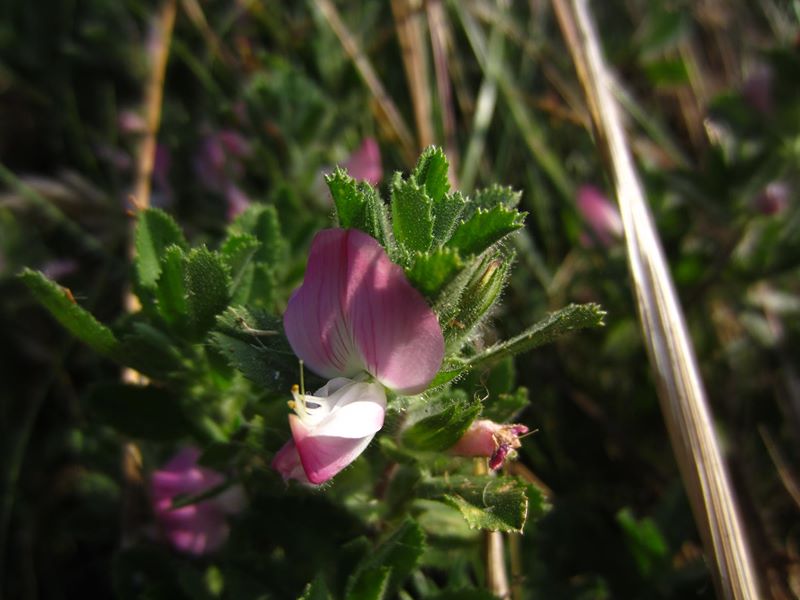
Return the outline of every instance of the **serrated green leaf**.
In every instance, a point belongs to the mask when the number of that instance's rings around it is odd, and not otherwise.
[[[406,275],[413,286],[429,298],[435,298],[444,286],[448,284],[464,265],[457,251],[449,248],[439,248],[429,253],[419,253],[410,268],[406,268]]]
[[[383,600],[387,591],[389,582],[392,571],[391,567],[375,567],[359,572],[354,578],[348,587],[347,600]]]
[[[233,367],[238,369],[249,379],[265,390],[287,390],[297,377],[293,374],[298,372],[297,360],[284,335],[281,321],[262,311],[251,311],[243,307],[229,307],[218,319],[216,328],[210,337],[211,342],[226,358]]]
[[[599,305],[592,303],[579,305],[573,304],[555,312],[517,336],[508,340],[496,344],[473,357],[467,363],[467,368],[472,368],[485,363],[521,353],[551,342],[561,336],[585,328],[602,326],[605,313]]]
[[[364,576],[373,583],[379,579],[374,573],[380,570],[387,569],[391,571],[383,591],[392,592],[398,588],[417,565],[425,549],[425,534],[418,524],[410,519],[408,519],[401,525],[372,553],[363,560],[348,583],[348,589],[347,598],[351,598],[351,590],[357,589]],[[367,589],[378,589],[372,583]]]
[[[275,268],[281,267],[285,264],[288,253],[287,242],[283,237],[278,214],[274,206],[263,204],[253,204],[235,219],[228,228],[229,238],[246,234],[253,236],[260,244],[253,257],[255,261],[267,264]]]
[[[425,408],[427,415],[419,419],[404,432],[402,438],[404,444],[411,449],[421,451],[443,451],[453,446],[462,436],[477,416],[481,413],[482,405],[478,399],[470,396],[461,390],[456,389],[443,392],[429,400]]]
[[[224,265],[219,256],[204,247],[200,247],[192,250],[187,257],[185,267],[185,283],[187,294],[187,305],[190,321],[195,335],[200,338],[213,326],[215,318],[227,307],[229,299],[230,278]]]
[[[151,386],[128,385],[115,382],[95,385],[90,391],[87,400],[93,414],[102,422],[113,427],[122,434],[137,438],[158,441],[165,441],[177,439],[186,435],[189,430],[189,423],[183,411],[178,398],[164,389]]]
[[[300,600],[330,600],[330,593],[326,584],[322,576],[321,575],[317,575],[314,580],[307,585],[299,599]]]
[[[400,174],[396,173],[391,185],[391,206],[393,230],[396,241],[407,253],[424,252],[430,248],[433,238],[433,204],[423,188],[412,178],[404,181]]]
[[[465,198],[460,192],[457,191],[450,194],[446,194],[443,198],[434,204],[433,208],[434,218],[433,235],[435,244],[440,246],[448,241],[452,235],[458,223],[464,219],[464,212],[468,204]]]
[[[174,341],[158,329],[145,322],[135,322],[132,327],[132,332],[122,336],[119,353],[119,361],[152,379],[161,380],[173,379],[185,370],[181,355],[174,345]]]
[[[135,251],[134,264],[140,286],[147,288],[153,288],[156,284],[161,272],[161,261],[165,251],[169,246],[176,245],[183,249],[188,246],[179,225],[165,212],[156,208],[149,208],[138,213],[135,231]]]
[[[392,251],[386,206],[380,198],[376,190],[366,182],[356,182],[344,169],[338,168],[332,174],[327,176],[326,180],[336,207],[336,212],[339,226],[343,228],[353,228],[361,230],[378,240],[388,251]]]
[[[229,269],[231,280],[230,294],[232,298],[236,298],[240,288],[246,288],[248,293],[251,285],[253,269],[249,268],[261,244],[254,235],[246,233],[232,234],[224,241],[219,251],[220,256]]]
[[[488,396],[484,403],[484,409],[481,417],[500,423],[507,422],[513,419],[515,415],[529,405],[529,396],[528,389],[524,387],[520,387],[513,393],[503,393],[492,396]]]
[[[519,205],[522,193],[510,187],[494,184],[488,187],[478,190],[471,195],[471,200],[467,208],[465,209],[464,220],[472,216],[478,209],[489,210],[497,206],[503,206],[509,209],[514,209]]]
[[[173,324],[182,324],[187,315],[187,296],[185,284],[185,274],[184,270],[186,257],[182,249],[175,244],[165,249],[161,265],[161,272],[156,285],[155,294],[158,311],[167,322]]]
[[[464,257],[471,254],[479,254],[507,235],[523,227],[526,214],[502,205],[497,205],[489,210],[479,209],[467,220],[461,222],[445,246],[458,249]]]
[[[99,322],[87,311],[77,304],[69,289],[61,286],[50,280],[43,273],[25,268],[19,277],[36,299],[56,320],[76,337],[85,343],[98,353],[108,357],[116,358],[119,350],[119,342],[111,330]]]
[[[423,151],[412,174],[413,178],[419,185],[424,187],[428,197],[436,204],[445,197],[450,188],[448,176],[449,163],[442,149],[435,146],[430,146]]]
[[[277,285],[276,276],[272,267],[265,264],[258,263],[252,265],[252,272],[248,274],[249,290],[246,296],[244,294],[244,288],[238,297],[246,298],[246,301],[240,302],[256,308],[262,308],[272,310],[276,301]]]
[[[460,476],[430,477],[419,484],[420,496],[440,500],[458,509],[471,528],[507,532],[521,532],[526,522],[528,507],[527,485],[518,479],[510,477],[495,477],[485,476],[468,478]]]

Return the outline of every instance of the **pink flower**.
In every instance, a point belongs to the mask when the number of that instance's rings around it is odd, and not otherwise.
[[[755,199],[754,204],[756,209],[763,214],[768,215],[773,215],[782,213],[787,209],[791,195],[791,189],[787,183],[782,181],[773,181],[767,185]]]
[[[291,405],[296,414],[289,417],[293,438],[275,457],[272,465],[286,478],[299,479],[298,460],[308,481],[316,485],[329,479],[360,455],[382,425],[386,402],[382,385],[366,382],[370,375],[385,386],[406,395],[423,392],[439,370],[444,353],[444,339],[436,316],[418,291],[411,286],[400,266],[392,263],[379,243],[371,237],[357,230],[330,229],[319,232],[313,241],[304,282],[290,299],[284,315],[284,326],[288,340],[296,354],[316,373],[332,380],[312,396],[301,396],[294,390],[295,400]]]
[[[577,192],[577,206],[582,217],[591,228],[596,238],[605,246],[611,246],[615,240],[621,238],[623,234],[623,224],[617,208],[607,199],[599,189],[591,185],[582,185]]]
[[[301,395],[296,385],[292,391],[294,399],[290,404],[296,413],[288,416],[293,437],[275,456],[272,465],[286,479],[296,479],[304,483],[319,484],[330,479],[359,456],[364,451],[383,424],[386,405],[385,392],[380,384],[354,381],[346,378],[334,378],[312,395]]]
[[[245,138],[236,131],[229,129],[222,129],[204,137],[194,161],[195,171],[202,184],[212,191],[219,193],[224,193],[226,186],[233,180],[240,178],[243,172],[242,160],[250,154],[250,146]]]
[[[382,178],[382,170],[380,150],[375,138],[365,138],[359,148],[350,155],[346,162],[342,165],[354,179],[366,181],[374,186],[378,184]]]
[[[501,467],[509,453],[520,447],[519,437],[528,432],[528,427],[521,424],[499,424],[492,421],[483,419],[474,421],[459,441],[450,449],[451,453],[458,456],[475,457],[485,456],[489,458],[489,466],[493,471]]]
[[[195,496],[208,491],[224,483],[225,477],[216,471],[196,465],[201,452],[195,447],[184,447],[160,470],[154,471],[151,477],[151,497],[153,510],[161,532],[173,547],[178,551],[199,556],[217,550],[226,541],[229,531],[227,516],[242,511],[244,503],[244,494],[241,486],[235,486],[211,498],[179,508],[172,508],[173,502],[177,496]]]
[[[746,102],[754,109],[764,115],[770,115],[774,110],[773,91],[774,75],[771,66],[764,64],[759,64],[755,68],[748,76],[745,80],[742,87],[742,94]]]

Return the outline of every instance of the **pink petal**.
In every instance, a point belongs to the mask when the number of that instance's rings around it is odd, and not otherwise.
[[[378,242],[366,234],[356,230],[328,229],[318,233],[312,244],[304,283],[291,298],[284,316],[284,324],[288,340],[296,354],[305,361],[312,370],[325,377],[352,377],[364,369],[386,386],[406,394],[419,393],[425,389],[440,367],[444,352],[444,340],[436,317],[419,292],[410,285],[401,267],[392,263]]]
[[[618,210],[603,194],[599,189],[591,185],[582,185],[577,192],[577,203],[579,211],[584,219],[592,229],[597,238],[606,246],[612,245],[615,239],[620,238],[623,234],[623,225]]]
[[[343,165],[353,179],[366,181],[372,185],[377,185],[380,181],[382,177],[382,171],[380,151],[379,147],[374,138],[366,138],[361,145],[348,159]]]
[[[294,440],[290,439],[274,456],[271,465],[275,470],[279,472],[285,481],[292,479],[305,483],[310,483],[305,474]]]
[[[311,483],[317,485],[326,482],[347,466],[365,450],[375,434],[360,438],[354,438],[319,436],[312,435],[299,418],[294,415],[289,416],[293,436],[302,465],[308,479]]]

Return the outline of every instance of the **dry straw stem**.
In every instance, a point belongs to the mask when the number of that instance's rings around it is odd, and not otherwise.
[[[660,401],[674,451],[713,572],[718,596],[726,599],[751,600],[759,597],[756,580],[743,531],[714,432],[702,384],[682,313],[654,226],[626,141],[618,107],[612,93],[612,81],[601,53],[599,41],[584,0],[553,0],[558,19],[586,93],[599,146],[609,160],[626,235],[628,257],[644,338],[655,374]]]
[[[428,81],[429,81],[428,65],[425,49],[421,0],[391,0],[391,6],[402,57],[411,96],[417,130],[419,151],[434,143],[434,138],[431,103]]]
[[[177,9],[177,0],[166,0],[153,20],[151,45],[152,53],[150,57],[152,70],[146,84],[144,100],[145,135],[139,148],[136,169],[136,176],[133,200],[136,210],[143,210],[150,206],[151,181],[156,150],[156,143],[161,117],[165,74]],[[124,484],[122,515],[122,544],[124,548],[132,543],[140,521],[144,519],[145,512],[141,507],[146,504],[146,495],[142,473],[142,456],[136,444],[129,441],[122,446],[122,473]],[[132,384],[145,384],[145,378],[133,369],[124,368],[120,376],[124,382]],[[135,312],[141,308],[137,296],[128,288],[123,296],[127,312]],[[131,231],[127,255],[132,259],[135,253],[134,235]]]
[[[343,22],[336,8],[330,0],[316,0],[315,4],[339,40],[346,53],[353,62],[356,69],[378,104],[386,121],[396,137],[401,148],[405,159],[409,165],[413,164],[418,153],[415,149],[413,137],[396,106],[384,88],[367,57],[363,52],[355,39]]]

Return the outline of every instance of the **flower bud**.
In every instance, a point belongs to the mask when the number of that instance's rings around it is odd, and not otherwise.
[[[756,210],[765,215],[773,215],[782,213],[787,209],[791,194],[791,190],[788,184],[782,181],[775,181],[768,184],[755,199],[754,203]]]
[[[493,470],[500,469],[508,455],[521,446],[519,437],[528,432],[528,427],[521,424],[499,424],[489,420],[483,419],[474,421],[458,442],[450,449],[450,453],[457,456],[474,457],[484,456],[489,458],[489,467]]]
[[[595,237],[606,247],[610,246],[623,235],[623,224],[618,210],[604,195],[599,189],[591,185],[582,185],[577,192],[577,206],[581,215],[593,232]]]

